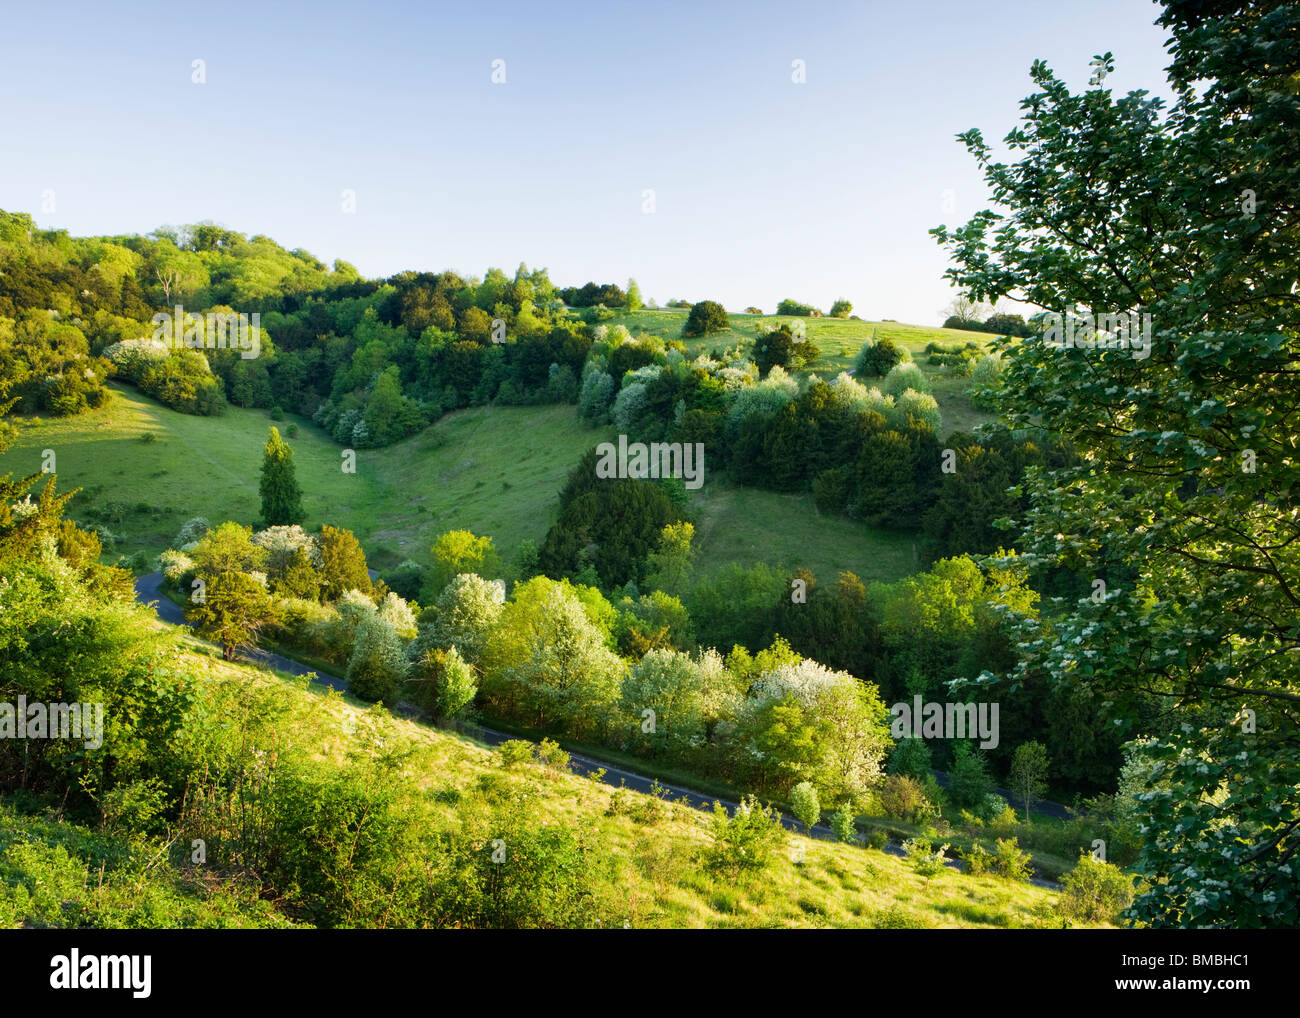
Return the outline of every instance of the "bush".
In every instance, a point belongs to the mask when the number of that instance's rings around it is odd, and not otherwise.
[[[870,343],[863,346],[856,357],[854,370],[855,376],[860,380],[867,375],[880,376],[886,375],[894,366],[904,360],[904,353],[890,339],[884,338]]]
[[[561,748],[558,743],[553,740],[544,738],[536,749],[536,758],[542,765],[555,770],[563,771],[568,769],[570,761],[570,754]]]
[[[682,332],[683,337],[700,336],[729,329],[729,320],[722,305],[713,301],[707,300],[694,304],[691,308]]]
[[[853,811],[850,807],[845,806],[831,814],[830,818],[832,831],[840,842],[851,843],[857,841],[857,834],[856,819]]]
[[[887,395],[900,396],[905,390],[910,389],[918,393],[930,394],[931,385],[928,378],[918,365],[910,362],[896,364],[889,369],[882,385],[882,391]]]
[[[427,651],[411,666],[408,686],[410,698],[437,721],[448,721],[458,716],[472,703],[478,689],[472,671],[462,659],[455,646],[448,649],[434,648]]]
[[[918,738],[909,737],[900,739],[888,760],[887,769],[889,774],[923,779],[931,773],[931,752],[925,740]]]
[[[509,740],[497,746],[501,766],[509,768],[521,763],[530,762],[534,759],[534,747],[532,743],[525,740]]]
[[[993,779],[988,773],[982,756],[970,749],[969,744],[961,741],[957,746],[955,758],[950,770],[950,783],[947,791],[953,804],[962,809],[974,809],[983,806],[985,798],[993,790]]]
[[[1027,880],[1032,872],[1029,853],[1020,849],[1017,839],[1013,838],[997,839],[996,850],[992,863],[992,871],[1003,878],[1014,880]]]
[[[810,305],[801,303],[788,298],[782,300],[777,307],[776,314],[782,315],[808,317],[814,313],[815,309]]]
[[[760,870],[767,865],[772,851],[782,832],[777,812],[772,808],[760,805],[754,797],[746,796],[733,816],[719,801],[714,803],[711,824],[714,841],[706,856],[707,868],[734,874],[746,871]]]
[[[945,853],[949,845],[944,843],[937,851],[932,849],[931,841],[923,838],[906,839],[903,848],[914,871],[924,877],[929,878],[942,872],[947,860]]]
[[[841,298],[836,300],[831,306],[829,313],[829,317],[842,318],[848,318],[852,310],[852,303],[846,299]]]
[[[966,864],[969,874],[975,876],[985,875],[992,871],[994,856],[981,843],[976,842],[967,850],[961,853],[961,857]]]
[[[884,780],[878,793],[881,805],[887,816],[900,821],[910,823],[922,823],[936,814],[937,810],[926,794],[922,784],[913,778],[901,775],[891,775]]]
[[[1081,855],[1077,864],[1061,878],[1063,890],[1057,901],[1057,911],[1062,917],[1090,922],[1105,921],[1113,924],[1118,922],[1120,912],[1131,904],[1134,894],[1132,878],[1113,864],[1097,860],[1087,853]]]
[[[795,817],[809,829],[814,828],[821,819],[821,810],[817,792],[815,788],[810,782],[804,781],[796,785],[791,789],[790,796],[791,809]]]

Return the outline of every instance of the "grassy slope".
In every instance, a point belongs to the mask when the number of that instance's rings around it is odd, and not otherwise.
[[[605,892],[641,925],[674,927],[763,926],[915,926],[936,927],[1056,925],[1047,914],[1056,894],[1034,886],[988,877],[973,878],[950,869],[928,880],[915,874],[904,859],[873,850],[830,843],[789,834],[767,871],[753,881],[711,876],[698,864],[697,854],[711,842],[704,813],[671,803],[666,821],[654,826],[639,825],[625,816],[605,816],[612,790],[591,780],[526,764],[509,775],[520,792],[536,795],[535,804],[548,821],[596,828],[610,849],[611,864],[598,874]],[[194,672],[213,682],[257,681],[276,684],[309,722],[294,727],[322,759],[335,760],[371,738],[409,740],[420,749],[406,769],[406,776],[431,794],[454,787],[465,796],[474,796],[478,775],[497,766],[496,754],[470,739],[388,714],[303,681],[221,661],[212,648],[187,634]],[[454,808],[440,805],[446,824],[456,823]],[[629,791],[635,802],[644,797]]]
[[[492,536],[502,556],[510,556],[525,537],[540,543],[555,516],[558,487],[584,450],[613,432],[583,428],[570,406],[476,408],[451,414],[420,434],[389,448],[358,451],[356,474],[343,474],[339,446],[308,421],[290,416],[278,426],[297,422],[300,434],[291,440],[310,527],[326,521],[357,532],[375,568],[388,568],[406,558],[428,565],[431,542],[444,531],[461,527]],[[111,406],[70,419],[31,418],[14,448],[0,460],[0,470],[24,475],[40,469],[42,450],[55,450],[60,487],[91,489],[74,503],[69,515],[82,521],[88,507],[123,502],[130,511],[106,525],[123,539],[114,551],[157,553],[169,544],[183,522],[193,516],[253,523],[259,512],[258,481],[263,447],[271,421],[264,411],[232,408],[219,419],[177,414],[128,386],[118,386]],[[784,495],[711,481],[693,497],[702,514],[697,543],[700,573],[707,574],[729,560],[809,568],[828,582],[845,568],[865,579],[895,579],[913,570],[912,539],[818,512],[810,495]],[[828,319],[803,319],[822,356],[809,369],[826,378],[850,367],[858,349],[874,334],[890,337],[918,354],[929,341],[983,340],[982,334],[909,325]],[[967,381],[925,363],[944,417],[944,434],[985,420],[964,395]],[[616,317],[634,331],[679,337],[686,311],[643,311]],[[732,331],[689,341],[693,350],[712,349],[755,337],[761,318],[734,314]],[[151,444],[140,440],[148,432],[158,436]]]
[[[540,542],[554,516],[555,492],[584,449],[604,436],[580,426],[570,405],[526,408],[479,408],[450,415],[422,433],[388,449],[358,450],[355,474],[342,473],[341,448],[310,423],[297,418],[300,433],[290,441],[310,527],[325,521],[355,530],[380,567],[408,558],[428,563],[430,545],[439,533],[463,526],[493,536],[499,549],[508,556],[525,536]],[[0,470],[24,474],[40,470],[42,449],[56,451],[60,489],[102,487],[91,499],[75,501],[70,516],[81,519],[87,506],[116,501],[143,508],[108,526],[127,537],[118,550],[155,553],[168,544],[189,516],[253,523],[261,508],[258,488],[262,451],[271,422],[265,412],[233,408],[217,419],[179,414],[123,385],[108,408],[67,419],[28,419],[30,425],[0,462]],[[151,432],[158,440],[145,444],[140,436]],[[292,417],[278,424],[283,433]]]

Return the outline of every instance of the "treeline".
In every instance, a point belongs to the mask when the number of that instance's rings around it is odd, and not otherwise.
[[[331,270],[304,250],[287,251],[264,236],[250,237],[209,224],[161,229],[146,237],[71,238],[63,231],[41,231],[25,213],[0,213],[0,381],[8,383],[22,410],[69,414],[102,405],[109,394],[103,383],[115,374],[182,413],[217,414],[228,404],[286,411],[312,417],[341,443],[354,446],[383,446],[421,429],[447,410],[494,401],[509,404],[573,401],[590,337],[583,323],[567,307],[544,271],[520,265],[513,277],[491,268],[481,280],[445,273],[402,272],[386,281],[363,280],[351,265],[337,260]],[[202,342],[194,349],[175,349],[159,337],[152,318],[180,306],[192,314],[229,313],[261,316],[256,356]],[[627,289],[591,284],[565,293],[578,306],[640,306],[634,282]]]

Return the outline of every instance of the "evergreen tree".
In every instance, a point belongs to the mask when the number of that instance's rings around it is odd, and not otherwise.
[[[330,601],[337,600],[346,590],[355,589],[367,595],[371,592],[372,586],[366,564],[365,554],[355,536],[350,530],[323,525],[320,536],[321,572],[323,578],[325,599]]]
[[[302,506],[302,494],[295,475],[292,449],[283,441],[277,428],[272,425],[265,448],[260,487],[262,517],[266,527],[300,524],[306,516]]]

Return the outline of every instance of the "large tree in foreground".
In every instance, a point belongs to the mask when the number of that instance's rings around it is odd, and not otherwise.
[[[949,275],[974,301],[1013,297],[1054,313],[1151,313],[1153,343],[1146,359],[1131,349],[1063,348],[1036,341],[1008,342],[1003,413],[1014,428],[1044,426],[1075,444],[1080,465],[1039,474],[1029,482],[1023,560],[1046,567],[1067,566],[1103,582],[1043,610],[1041,623],[1022,619],[1023,657],[1010,688],[1040,680],[1089,698],[1103,719],[1131,738],[1148,736],[1149,786],[1138,806],[1144,848],[1137,867],[1148,883],[1128,914],[1153,926],[1293,926],[1300,899],[1300,526],[1296,502],[1300,489],[1300,362],[1300,226],[1300,7],[1275,1],[1197,0],[1169,3],[1158,22],[1170,31],[1172,107],[1137,91],[1116,99],[1097,76],[1088,91],[1075,95],[1040,62],[1030,72],[1038,90],[1023,102],[1024,123],[1005,138],[1018,160],[999,163],[977,130],[961,136],[984,170],[996,204],[957,230],[935,229],[955,260]]]

